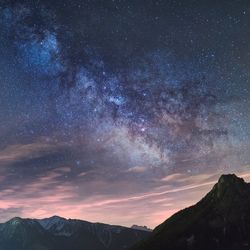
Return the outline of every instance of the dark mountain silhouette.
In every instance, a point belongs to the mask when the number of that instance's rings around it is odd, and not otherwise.
[[[200,201],[195,205],[180,211],[155,228],[155,229],[149,238],[139,243],[131,249],[136,250],[243,250],[250,249],[250,184],[246,183],[242,178],[238,178],[234,173],[229,175],[222,175],[211,191]]]
[[[147,237],[150,233],[145,231],[129,228],[98,223],[91,223],[86,221],[66,219],[56,216],[42,220],[30,219],[14,218],[7,222],[0,225],[0,250],[84,250],[126,250],[138,241]]]

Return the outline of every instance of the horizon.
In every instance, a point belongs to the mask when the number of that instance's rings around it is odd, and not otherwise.
[[[133,226],[137,226],[142,227],[146,226],[147,228],[152,230],[157,226],[166,220],[179,211],[185,208],[187,208],[195,204],[201,199],[209,192],[213,189],[212,188],[218,181],[221,176],[225,175],[236,174],[234,173],[223,173],[217,176],[217,175],[212,175],[206,179],[210,181],[206,182],[202,182],[205,180],[201,179],[199,184],[193,185],[178,189],[175,190],[173,189],[164,192],[152,194],[147,194],[146,197],[156,195],[160,195],[177,192],[183,192],[187,191],[189,192],[196,189],[200,190],[201,187],[208,187],[200,192],[201,196],[199,200],[195,200],[188,204],[184,207],[181,207],[167,216],[159,219],[159,223],[152,227],[151,227],[147,225],[143,225],[135,223],[130,225],[124,225],[113,223],[106,222],[102,220],[100,221],[93,221],[89,220],[86,218],[76,218],[72,217],[62,216],[58,214],[52,214],[47,217],[24,217],[16,216],[9,218],[5,221],[0,221],[0,223],[4,223],[8,222],[8,221],[16,218],[25,219],[49,219],[53,217],[57,217],[68,220],[72,219],[90,222],[91,223],[101,223],[110,225],[115,226],[120,226],[130,228]],[[240,178],[243,178],[246,183],[250,183],[250,173],[243,173],[235,175]],[[145,194],[140,197],[136,197],[139,198],[145,198]],[[214,180],[212,181],[210,177],[213,177]],[[135,197],[129,197],[133,199],[134,201]]]
[[[47,0],[1,0],[0,5],[0,86],[0,223],[15,217],[28,218],[45,218],[56,214],[63,217],[130,227],[134,224],[154,228],[178,211],[197,202],[207,193],[222,174],[234,173],[250,182],[250,48],[248,39],[250,18],[250,2],[238,1],[233,3],[223,0],[216,3],[195,1],[129,0],[77,0],[54,2]]]

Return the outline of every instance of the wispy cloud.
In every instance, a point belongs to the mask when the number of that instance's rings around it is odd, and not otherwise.
[[[123,224],[129,226],[136,222],[140,224],[146,224],[152,228],[163,221],[178,210],[193,204],[206,194],[217,181],[221,173],[213,174],[198,174],[194,176],[176,173],[162,178],[161,183],[150,190],[144,192],[134,191],[134,195],[119,194],[115,195],[111,191],[116,185],[107,182],[103,184],[111,192],[105,194],[101,192],[93,194],[91,188],[93,183],[87,181],[80,186],[78,182],[74,183],[66,181],[61,181],[65,174],[69,174],[71,169],[66,167],[51,171],[50,173],[22,186],[22,190],[20,192],[18,185],[1,191],[0,210],[0,219],[10,217],[16,212],[25,217],[36,217],[40,218],[55,214],[67,217],[86,219],[92,221],[101,221],[113,224],[119,221]],[[239,175],[250,181],[250,173],[242,171]],[[87,195],[87,192],[83,192],[84,189],[89,189],[91,195]],[[126,186],[131,184],[128,180]],[[97,185],[101,184],[95,181]],[[85,178],[85,174],[81,176]]]

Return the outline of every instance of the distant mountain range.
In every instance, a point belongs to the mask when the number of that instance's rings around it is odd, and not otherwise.
[[[134,225],[130,228],[134,229],[143,230],[144,231],[151,232],[153,231],[149,228],[145,226],[142,226]]]
[[[238,178],[235,174],[231,175],[222,175],[211,191],[200,201],[195,205],[180,211],[155,228],[152,234],[145,240],[130,249],[135,250],[250,250],[250,184],[246,183],[242,178]]]
[[[91,223],[86,221],[69,219],[69,220],[54,215],[53,217],[39,220],[37,219],[24,219],[16,217],[3,224],[0,224],[0,250],[123,250],[127,249],[140,240],[144,239],[149,236],[150,232],[148,231],[136,229],[97,223]]]

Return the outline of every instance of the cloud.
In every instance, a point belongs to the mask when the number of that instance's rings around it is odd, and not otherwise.
[[[58,145],[49,143],[46,142],[41,139],[37,139],[35,142],[27,144],[16,144],[7,146],[7,147],[0,151],[0,166],[3,167],[11,165],[15,163],[33,159],[60,151],[63,147],[62,145]]]
[[[130,168],[126,171],[128,172],[137,173],[143,173],[147,171],[148,169],[148,167],[142,166],[136,166],[134,167]]]
[[[207,173],[194,175],[179,173],[168,175],[164,177],[149,189],[147,185],[143,187],[141,182],[136,183],[128,179],[122,183],[102,180],[97,176],[93,179],[84,174],[75,182],[69,181],[64,177],[71,173],[72,169],[68,167],[55,169],[25,184],[22,184],[22,190],[18,184],[1,190],[0,209],[2,216],[0,211],[0,219],[4,220],[11,217],[16,212],[25,217],[36,217],[40,218],[56,214],[69,218],[79,218],[92,221],[100,221],[113,224],[117,221],[122,224],[130,226],[134,223],[145,225],[153,227],[165,220],[168,217],[179,210],[195,203],[207,193],[217,181],[221,173]],[[250,181],[249,166],[243,166],[238,175]]]
[[[22,209],[24,208],[20,207],[13,207],[9,208],[0,208],[0,221],[6,221],[6,218],[12,218],[18,216],[16,215],[22,216]]]

